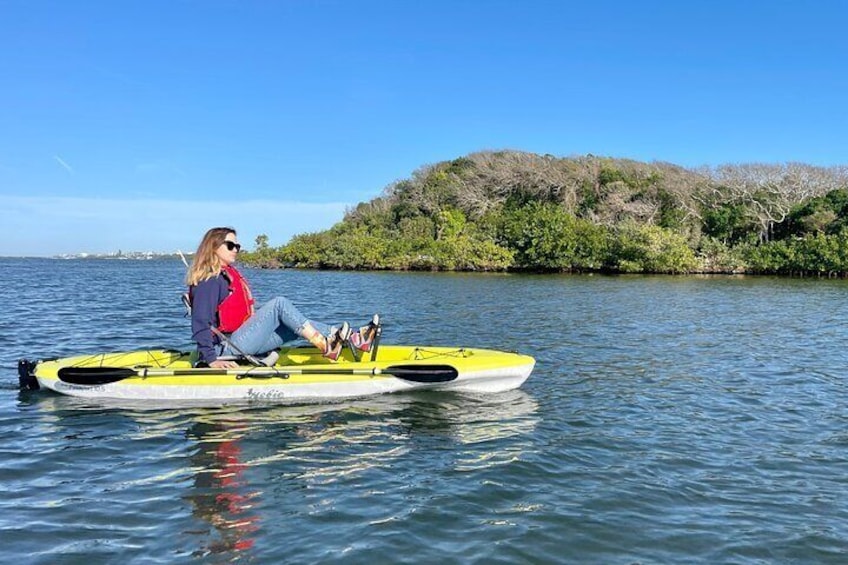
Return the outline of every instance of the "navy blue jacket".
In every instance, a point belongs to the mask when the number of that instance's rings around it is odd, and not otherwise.
[[[212,332],[210,328],[219,326],[218,311],[218,306],[229,294],[229,282],[221,273],[214,277],[203,281],[194,286],[192,290],[192,336],[197,345],[199,360],[208,364],[216,360],[218,356],[217,347],[221,342],[220,338]]]

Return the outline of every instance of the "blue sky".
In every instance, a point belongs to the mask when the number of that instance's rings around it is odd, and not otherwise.
[[[326,229],[342,218],[345,208],[376,197],[389,184],[428,164],[487,149],[513,149],[564,156],[592,154],[693,166],[740,162],[802,162],[820,165],[847,164],[848,1],[544,1],[396,0],[390,1],[0,0],[0,224],[4,227],[0,256],[131,250],[193,250],[207,227],[232,224],[249,247],[262,232],[277,246],[297,233]]]

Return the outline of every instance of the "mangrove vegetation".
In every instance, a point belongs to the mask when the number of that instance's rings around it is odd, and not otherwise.
[[[514,151],[477,152],[461,158],[422,167],[408,178],[390,184],[379,197],[348,210],[343,220],[326,231],[298,235],[279,247],[271,247],[266,235],[257,237],[255,250],[244,254],[245,262],[260,266],[290,266],[329,269],[511,271],[641,273],[748,273],[841,276],[848,273],[848,170],[844,167],[821,167],[804,164],[733,164],[693,169],[662,162],[647,163],[589,155],[565,158]]]

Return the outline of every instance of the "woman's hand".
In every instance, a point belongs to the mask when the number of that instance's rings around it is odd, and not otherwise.
[[[213,368],[226,369],[231,369],[238,368],[238,364],[233,361],[217,359],[208,365]]]

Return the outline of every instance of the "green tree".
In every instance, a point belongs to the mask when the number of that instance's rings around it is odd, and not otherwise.
[[[516,209],[504,212],[500,240],[503,246],[514,251],[516,266],[523,268],[563,271],[593,269],[601,264],[605,245],[602,228],[580,219],[569,213],[557,204],[533,201]]]
[[[742,241],[757,229],[747,212],[745,206],[737,204],[722,203],[713,208],[706,209],[703,214],[703,233],[726,244],[734,244]]]
[[[684,237],[671,231],[657,226],[641,225],[630,222],[619,226],[613,233],[610,258],[610,264],[616,270],[628,273],[687,273],[696,270],[699,264],[692,249],[688,246]]]

